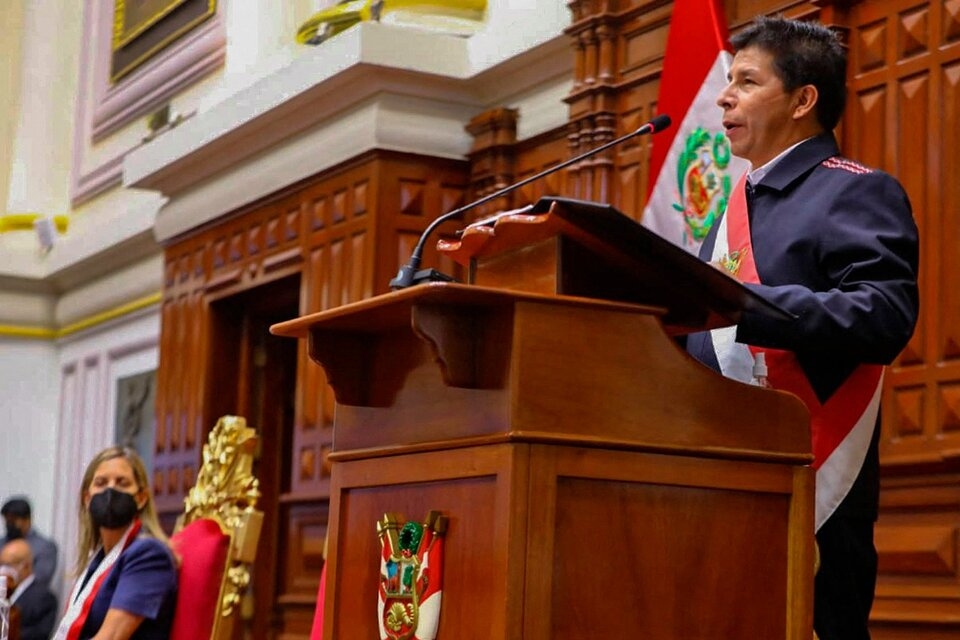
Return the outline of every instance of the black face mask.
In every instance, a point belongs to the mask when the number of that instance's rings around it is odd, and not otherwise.
[[[6,523],[7,540],[10,541],[17,539],[23,538],[23,532],[20,527],[13,523]]]
[[[120,491],[113,488],[109,488],[92,496],[89,506],[89,511],[93,522],[96,526],[109,529],[118,529],[127,527],[138,513],[139,509],[134,498],[131,494]]]

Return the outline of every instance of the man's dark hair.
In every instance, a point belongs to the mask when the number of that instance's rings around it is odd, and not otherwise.
[[[815,86],[818,92],[816,111],[817,120],[826,132],[836,128],[844,109],[846,100],[846,74],[847,62],[846,53],[836,34],[821,24],[775,17],[758,16],[752,24],[733,36],[730,41],[736,52],[752,46],[770,54],[773,58],[775,72],[788,92],[807,84]]]
[[[6,502],[0,509],[0,516],[6,517],[31,518],[31,509],[30,504],[25,498],[12,498]]]

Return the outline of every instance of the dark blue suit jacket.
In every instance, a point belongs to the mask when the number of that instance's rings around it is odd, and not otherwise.
[[[58,615],[58,604],[56,596],[50,591],[48,587],[35,579],[17,598],[15,605],[20,611],[20,640],[48,640],[52,634]]]
[[[859,363],[888,364],[902,351],[913,333],[919,309],[917,280],[918,264],[918,234],[908,199],[900,184],[889,175],[840,158],[834,137],[828,133],[805,141],[774,166],[755,187],[748,201],[754,257],[761,283],[746,285],[758,294],[797,316],[795,321],[774,320],[746,311],[737,328],[738,343],[793,351],[822,402],[830,397]],[[867,515],[876,514],[878,462],[875,445],[866,461],[869,488],[855,486],[846,502],[858,503],[851,507]],[[719,370],[708,332],[688,336],[687,351],[703,363]],[[700,258],[710,260],[719,225],[715,224],[701,248]]]
[[[88,618],[80,634],[81,640],[92,638],[99,630],[110,608],[117,608],[142,617],[143,621],[134,633],[130,640],[166,640],[169,636],[176,602],[177,584],[177,569],[172,553],[165,544],[149,536],[142,535],[136,539],[120,555],[104,580],[93,601]],[[103,559],[102,548],[92,561],[87,573],[88,578]]]

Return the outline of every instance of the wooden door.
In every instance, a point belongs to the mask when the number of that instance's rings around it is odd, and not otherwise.
[[[223,299],[212,304],[216,324],[222,329],[218,353],[227,354],[221,362],[211,364],[215,368],[228,364],[224,377],[213,375],[214,386],[235,387],[223,390],[225,399],[235,398],[235,409],[228,411],[243,416],[260,435],[259,451],[255,459],[254,472],[260,483],[261,498],[258,506],[264,513],[264,523],[257,555],[251,574],[251,583],[241,606],[241,623],[235,626],[234,639],[265,640],[276,637],[279,620],[277,609],[279,564],[281,560],[280,527],[280,496],[289,489],[290,442],[293,422],[297,364],[297,343],[269,334],[269,325],[298,314],[300,283],[300,276],[290,276]]]

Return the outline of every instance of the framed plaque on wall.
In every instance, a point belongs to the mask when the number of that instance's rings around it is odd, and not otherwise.
[[[115,83],[191,30],[214,15],[216,11],[216,0],[114,0],[114,9],[110,77],[111,83]]]

